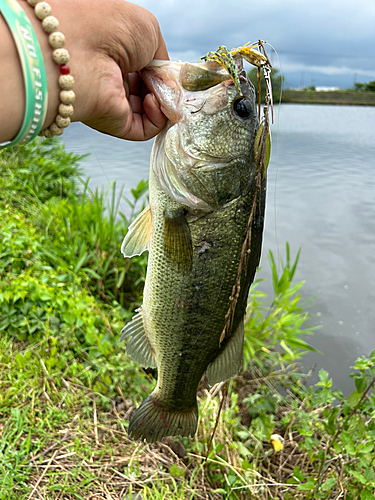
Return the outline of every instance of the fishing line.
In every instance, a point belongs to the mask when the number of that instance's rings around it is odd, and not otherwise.
[[[108,191],[112,183],[117,181],[110,180],[105,171],[101,163],[95,150],[93,147],[92,151],[107,181],[107,189]],[[123,184],[120,195],[117,195],[120,197],[120,201],[118,204],[118,208],[121,208],[121,213],[126,213],[127,206],[125,204],[125,208],[121,207],[124,202],[123,197],[123,193],[125,184]]]
[[[279,273],[280,259],[279,242],[278,238],[277,225],[277,184],[280,159],[280,145],[279,141],[280,121],[281,101],[282,103],[283,79],[282,84],[280,90],[280,95],[278,105],[278,109],[276,121],[276,130],[277,134],[275,143],[276,151],[276,167],[275,171],[274,192],[273,202],[274,206],[274,232],[276,244],[277,260],[277,269]],[[283,74],[282,67],[280,58],[278,52],[274,46],[268,42],[265,42],[266,45],[270,46],[272,50],[276,55],[280,71],[281,77]]]
[[[98,163],[103,173],[106,178],[108,183],[110,183],[111,182],[108,177],[101,163],[95,150],[94,148],[93,152]]]

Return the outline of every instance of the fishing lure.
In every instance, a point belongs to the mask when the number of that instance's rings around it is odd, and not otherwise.
[[[235,62],[233,56],[237,56],[241,57],[251,64],[258,68],[258,95],[259,99],[258,104],[258,117],[260,120],[260,87],[261,70],[262,68],[266,84],[266,105],[269,103],[271,109],[272,121],[273,123],[273,104],[272,91],[271,74],[272,66],[266,52],[263,41],[259,40],[256,44],[250,42],[236,49],[229,50],[224,46],[220,46],[217,51],[211,51],[201,58],[200,61],[214,61],[221,65],[230,75],[239,94],[242,95],[241,87],[239,77],[236,70]]]
[[[220,46],[217,51],[211,51],[201,58],[200,61],[213,61],[219,64],[229,73],[238,92],[242,96],[240,80],[236,67],[234,57],[241,57],[251,64],[258,68],[258,118],[261,123],[256,135],[254,147],[255,160],[262,173],[262,177],[264,177],[269,163],[271,147],[271,138],[268,113],[270,107],[271,111],[272,124],[274,119],[273,110],[273,103],[271,74],[272,66],[268,57],[262,40],[258,40],[255,44],[249,42],[240,47],[230,51],[224,46]],[[261,78],[261,70],[263,70],[263,74],[266,84],[266,93],[262,120],[260,116],[261,108],[261,90],[260,86]]]

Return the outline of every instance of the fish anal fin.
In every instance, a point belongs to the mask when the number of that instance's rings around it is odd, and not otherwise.
[[[129,426],[129,436],[133,439],[145,439],[150,443],[158,441],[167,436],[194,436],[197,427],[198,417],[197,404],[190,409],[184,410],[180,410],[164,407],[162,403],[157,399],[156,390],[143,401],[143,402],[130,419]]]
[[[145,368],[156,368],[157,365],[153,350],[146,333],[143,314],[141,308],[128,324],[126,324],[122,331],[122,334],[119,341],[121,342],[127,338],[129,339],[126,349],[126,353],[130,355],[132,360]]]
[[[182,208],[172,210],[165,210],[164,215],[164,251],[166,255],[171,261],[174,266],[179,270],[187,272],[191,270],[192,264],[192,257],[193,249],[189,226]]]
[[[209,364],[206,373],[209,385],[212,386],[219,382],[223,382],[236,375],[242,367],[243,361],[244,324],[242,319],[234,334],[227,344],[214,360]]]
[[[121,247],[121,251],[125,257],[131,257],[135,255],[141,255],[144,251],[148,249],[148,245],[152,231],[152,219],[150,206],[148,205],[137,217],[128,228],[128,231],[124,239]]]

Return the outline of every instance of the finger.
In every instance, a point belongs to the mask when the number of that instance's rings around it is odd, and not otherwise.
[[[160,41],[160,45],[156,52],[155,51],[154,59],[165,60],[170,60],[168,52],[164,39],[162,38]]]
[[[141,115],[144,112],[143,107],[143,99],[137,95],[130,95],[128,99],[130,107],[133,113]]]
[[[127,94],[129,98],[131,95],[135,95],[139,96],[143,99],[149,92],[146,85],[145,84],[138,73],[130,73],[125,77],[127,78],[129,94]]]
[[[143,111],[144,109],[143,119],[145,127],[150,126],[149,131],[147,131],[146,135],[155,134],[154,128],[156,127],[158,133],[164,128],[168,120],[160,108],[160,105],[153,93],[148,93],[143,101]]]
[[[131,113],[128,118],[127,131],[122,137],[125,139],[137,141],[142,140],[148,140],[154,137],[163,129],[167,122],[167,119],[160,109],[155,97],[151,94],[148,94],[143,101],[143,114],[135,113]]]

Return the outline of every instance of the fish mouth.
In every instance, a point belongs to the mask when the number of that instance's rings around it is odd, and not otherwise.
[[[145,82],[147,87],[155,96],[160,106],[160,108],[167,118],[173,123],[177,123],[182,118],[182,112],[179,106],[183,90],[180,84],[179,79],[180,70],[183,63],[178,63],[169,61],[157,60],[153,60],[150,64],[140,71],[141,78]]]
[[[191,112],[198,112],[203,106],[205,102],[205,98],[203,92],[220,83],[225,82],[232,83],[231,77],[220,65],[215,62],[204,62],[195,64],[183,62],[175,62],[159,60],[154,60],[147,66],[139,72],[141,76],[148,88],[155,96],[159,104],[162,111],[173,124],[177,123],[181,118],[183,114],[183,102],[196,106],[196,110]]]

